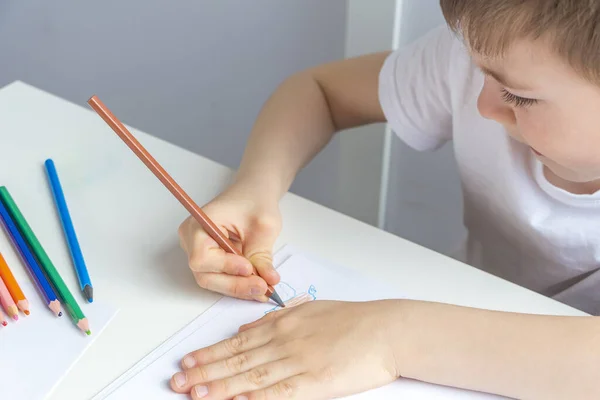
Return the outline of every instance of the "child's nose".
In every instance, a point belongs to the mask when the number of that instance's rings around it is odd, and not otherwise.
[[[512,107],[511,107],[503,101],[501,94],[501,87],[496,87],[486,79],[485,83],[478,98],[477,106],[480,114],[485,118],[494,120],[505,126],[512,126],[516,122],[514,113]]]

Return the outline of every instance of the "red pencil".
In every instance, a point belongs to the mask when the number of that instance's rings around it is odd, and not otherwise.
[[[4,315],[0,309],[0,324],[3,326],[7,326],[8,324],[8,323]]]

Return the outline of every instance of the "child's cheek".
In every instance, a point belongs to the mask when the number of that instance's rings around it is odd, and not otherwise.
[[[528,109],[515,109],[515,116],[517,132],[523,138],[524,142],[539,152],[543,154],[549,150],[552,142],[551,138],[553,134],[550,127],[551,126],[543,115],[534,109],[535,106]]]

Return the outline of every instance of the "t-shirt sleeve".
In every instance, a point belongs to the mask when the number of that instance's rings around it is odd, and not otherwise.
[[[390,127],[407,145],[421,151],[437,149],[452,138],[452,111],[449,75],[453,57],[458,50],[458,39],[448,27],[444,25],[434,29],[416,41],[391,53],[384,63],[379,76],[379,100]]]

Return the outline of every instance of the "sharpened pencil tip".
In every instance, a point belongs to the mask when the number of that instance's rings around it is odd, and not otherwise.
[[[282,301],[280,297],[277,293],[278,292],[273,291],[273,292],[270,297],[273,301],[277,303],[280,307],[284,308],[285,306],[284,302]]]
[[[83,292],[85,296],[89,303],[92,303],[93,301],[93,289],[91,286],[87,285],[83,288]]]
[[[91,331],[89,330],[87,330],[86,333],[89,337],[91,335]]]
[[[59,312],[58,315],[60,317],[62,317],[63,313],[61,312]]]
[[[18,321],[19,318],[18,315],[14,315],[13,318],[15,321]]]
[[[2,326],[7,326],[8,325],[7,321],[2,321]]]
[[[30,311],[29,310],[25,310],[24,313],[25,315],[29,316],[30,315]]]

